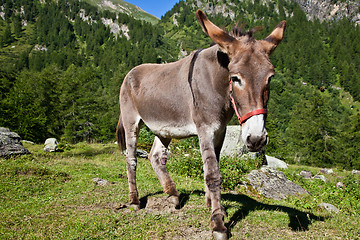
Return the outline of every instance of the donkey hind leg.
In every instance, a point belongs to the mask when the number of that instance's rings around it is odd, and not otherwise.
[[[215,151],[214,144],[211,137],[199,137],[201,149],[204,168],[204,175],[206,195],[206,200],[207,204],[211,204],[211,208],[212,212],[211,217],[211,226],[213,230],[213,235],[216,240],[220,240],[227,239],[227,229],[224,224],[224,213],[220,203],[221,197],[221,189],[222,179],[219,168],[218,160]]]
[[[140,119],[138,120],[133,122],[129,126],[125,126],[126,144],[126,150],[127,172],[129,188],[129,196],[130,206],[136,210],[140,209],[140,204],[136,183],[136,169],[137,165],[136,150],[137,142],[141,123]]]
[[[168,139],[160,138],[156,136],[151,150],[149,156],[149,160],[162,186],[165,193],[169,194],[169,200],[178,207],[179,203],[179,194],[177,190],[174,182],[170,176],[166,168],[167,154],[167,148],[171,140],[172,139]]]

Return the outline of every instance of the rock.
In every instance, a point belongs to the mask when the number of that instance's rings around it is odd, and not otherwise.
[[[0,127],[0,157],[8,157],[16,155],[30,154],[30,152],[22,145],[20,136],[16,133],[15,132],[11,132],[8,128]]]
[[[92,181],[96,183],[94,184],[101,186],[105,186],[110,184],[107,180],[99,178],[93,178]]]
[[[303,176],[305,178],[311,178],[313,176],[311,172],[309,171],[301,171],[300,174],[300,176]]]
[[[332,169],[321,169],[320,172],[324,174],[333,174],[334,173]]]
[[[340,210],[333,205],[328,203],[320,203],[318,206],[325,209],[330,212],[333,212],[338,213],[339,211]]]
[[[344,183],[340,182],[339,181],[336,185],[337,188],[340,189],[345,188],[346,187]]]
[[[148,157],[148,153],[147,152],[143,150],[137,149],[136,152],[136,156],[142,158],[147,158]]]
[[[233,125],[235,126],[227,126],[226,133],[223,145],[221,151],[220,155],[223,156],[237,156],[242,155],[242,151],[244,144],[242,140],[241,139],[241,126],[237,125]]]
[[[360,171],[358,170],[352,170],[352,174],[355,174],[360,175]]]
[[[57,148],[58,142],[56,138],[48,138],[47,140],[46,138],[44,150],[46,152],[54,152],[58,151],[58,146]]]
[[[9,128],[1,127],[0,128],[0,132],[10,132],[10,129]]]
[[[227,126],[226,133],[222,148],[220,154],[220,156],[236,157],[240,157],[246,159],[254,159],[258,158],[262,159],[262,165],[267,165],[267,159],[265,155],[264,151],[256,152],[248,152],[248,151],[243,142],[241,138],[241,126],[237,125],[232,125],[234,126]]]
[[[142,158],[148,158],[148,154],[145,150],[137,149],[136,150],[136,156]],[[122,155],[126,156],[127,152],[127,150],[123,150],[125,151],[122,151]]]
[[[274,169],[280,168],[281,169],[286,169],[288,168],[288,164],[281,160],[274,157],[269,156],[265,155],[266,156],[267,166]]]
[[[272,169],[267,167],[264,167],[259,170],[254,170],[250,172],[247,176],[248,181],[246,184],[251,186],[255,190],[266,197],[271,198],[276,200],[280,200],[285,198],[289,195],[296,195],[309,194],[305,189],[287,179],[284,173],[280,171]]]
[[[339,20],[345,17],[352,21],[356,24],[360,24],[360,13],[359,15],[360,4],[358,0],[337,1],[329,0],[295,0],[304,11],[307,15],[310,20],[318,19],[322,21],[325,20]]]
[[[327,180],[325,176],[323,175],[316,175],[312,178],[317,179],[319,179],[323,181],[324,182],[328,181]]]
[[[35,143],[31,141],[25,140],[21,140],[22,143],[26,143],[34,145]]]

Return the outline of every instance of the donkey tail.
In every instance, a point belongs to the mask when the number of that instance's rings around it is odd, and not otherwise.
[[[120,114],[118,123],[117,127],[116,132],[117,143],[121,151],[127,150],[126,149],[126,143],[125,136],[125,132],[121,116],[121,114]]]

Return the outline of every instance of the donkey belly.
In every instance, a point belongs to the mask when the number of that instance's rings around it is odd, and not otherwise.
[[[152,131],[157,135],[164,138],[184,138],[197,135],[197,130],[195,124],[191,122],[186,123],[174,123],[172,124],[168,122],[164,122],[148,121],[144,121],[144,122],[150,129]]]

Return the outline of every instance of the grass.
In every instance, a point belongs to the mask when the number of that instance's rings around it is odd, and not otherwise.
[[[127,203],[128,193],[125,159],[114,144],[89,144],[82,143],[68,147],[62,153],[46,153],[42,151],[42,145],[23,144],[32,152],[32,155],[0,160],[0,235],[2,239],[207,239],[211,238],[210,219],[210,211],[204,204],[203,181],[198,177],[190,177],[179,173],[171,167],[178,159],[183,160],[183,152],[174,150],[168,164],[174,180],[181,195],[182,207],[175,211],[159,211],[147,208],[136,211],[121,206]],[[316,173],[319,169],[291,166],[285,173],[289,178],[303,186],[313,194],[308,197],[299,198],[294,197],[281,201],[267,199],[253,192],[247,192],[240,188],[235,191],[223,191],[222,196],[222,203],[226,209],[228,215],[225,220],[227,226],[230,230],[232,239],[359,239],[359,199],[346,190],[339,190],[331,187],[337,180],[351,178],[351,173],[335,170],[335,175],[328,177],[329,181],[324,184],[319,181],[306,182],[295,174],[302,169],[307,169]],[[138,159],[138,173],[137,183],[141,200],[144,204],[152,198],[159,199],[166,197],[147,159]],[[327,201],[337,206],[341,211],[337,214],[331,214],[317,207],[317,202]],[[105,179],[112,183],[106,186],[98,186],[91,180],[96,177]],[[351,186],[351,180],[355,184],[359,179],[352,178],[347,186]],[[192,156],[193,152],[187,153]]]

